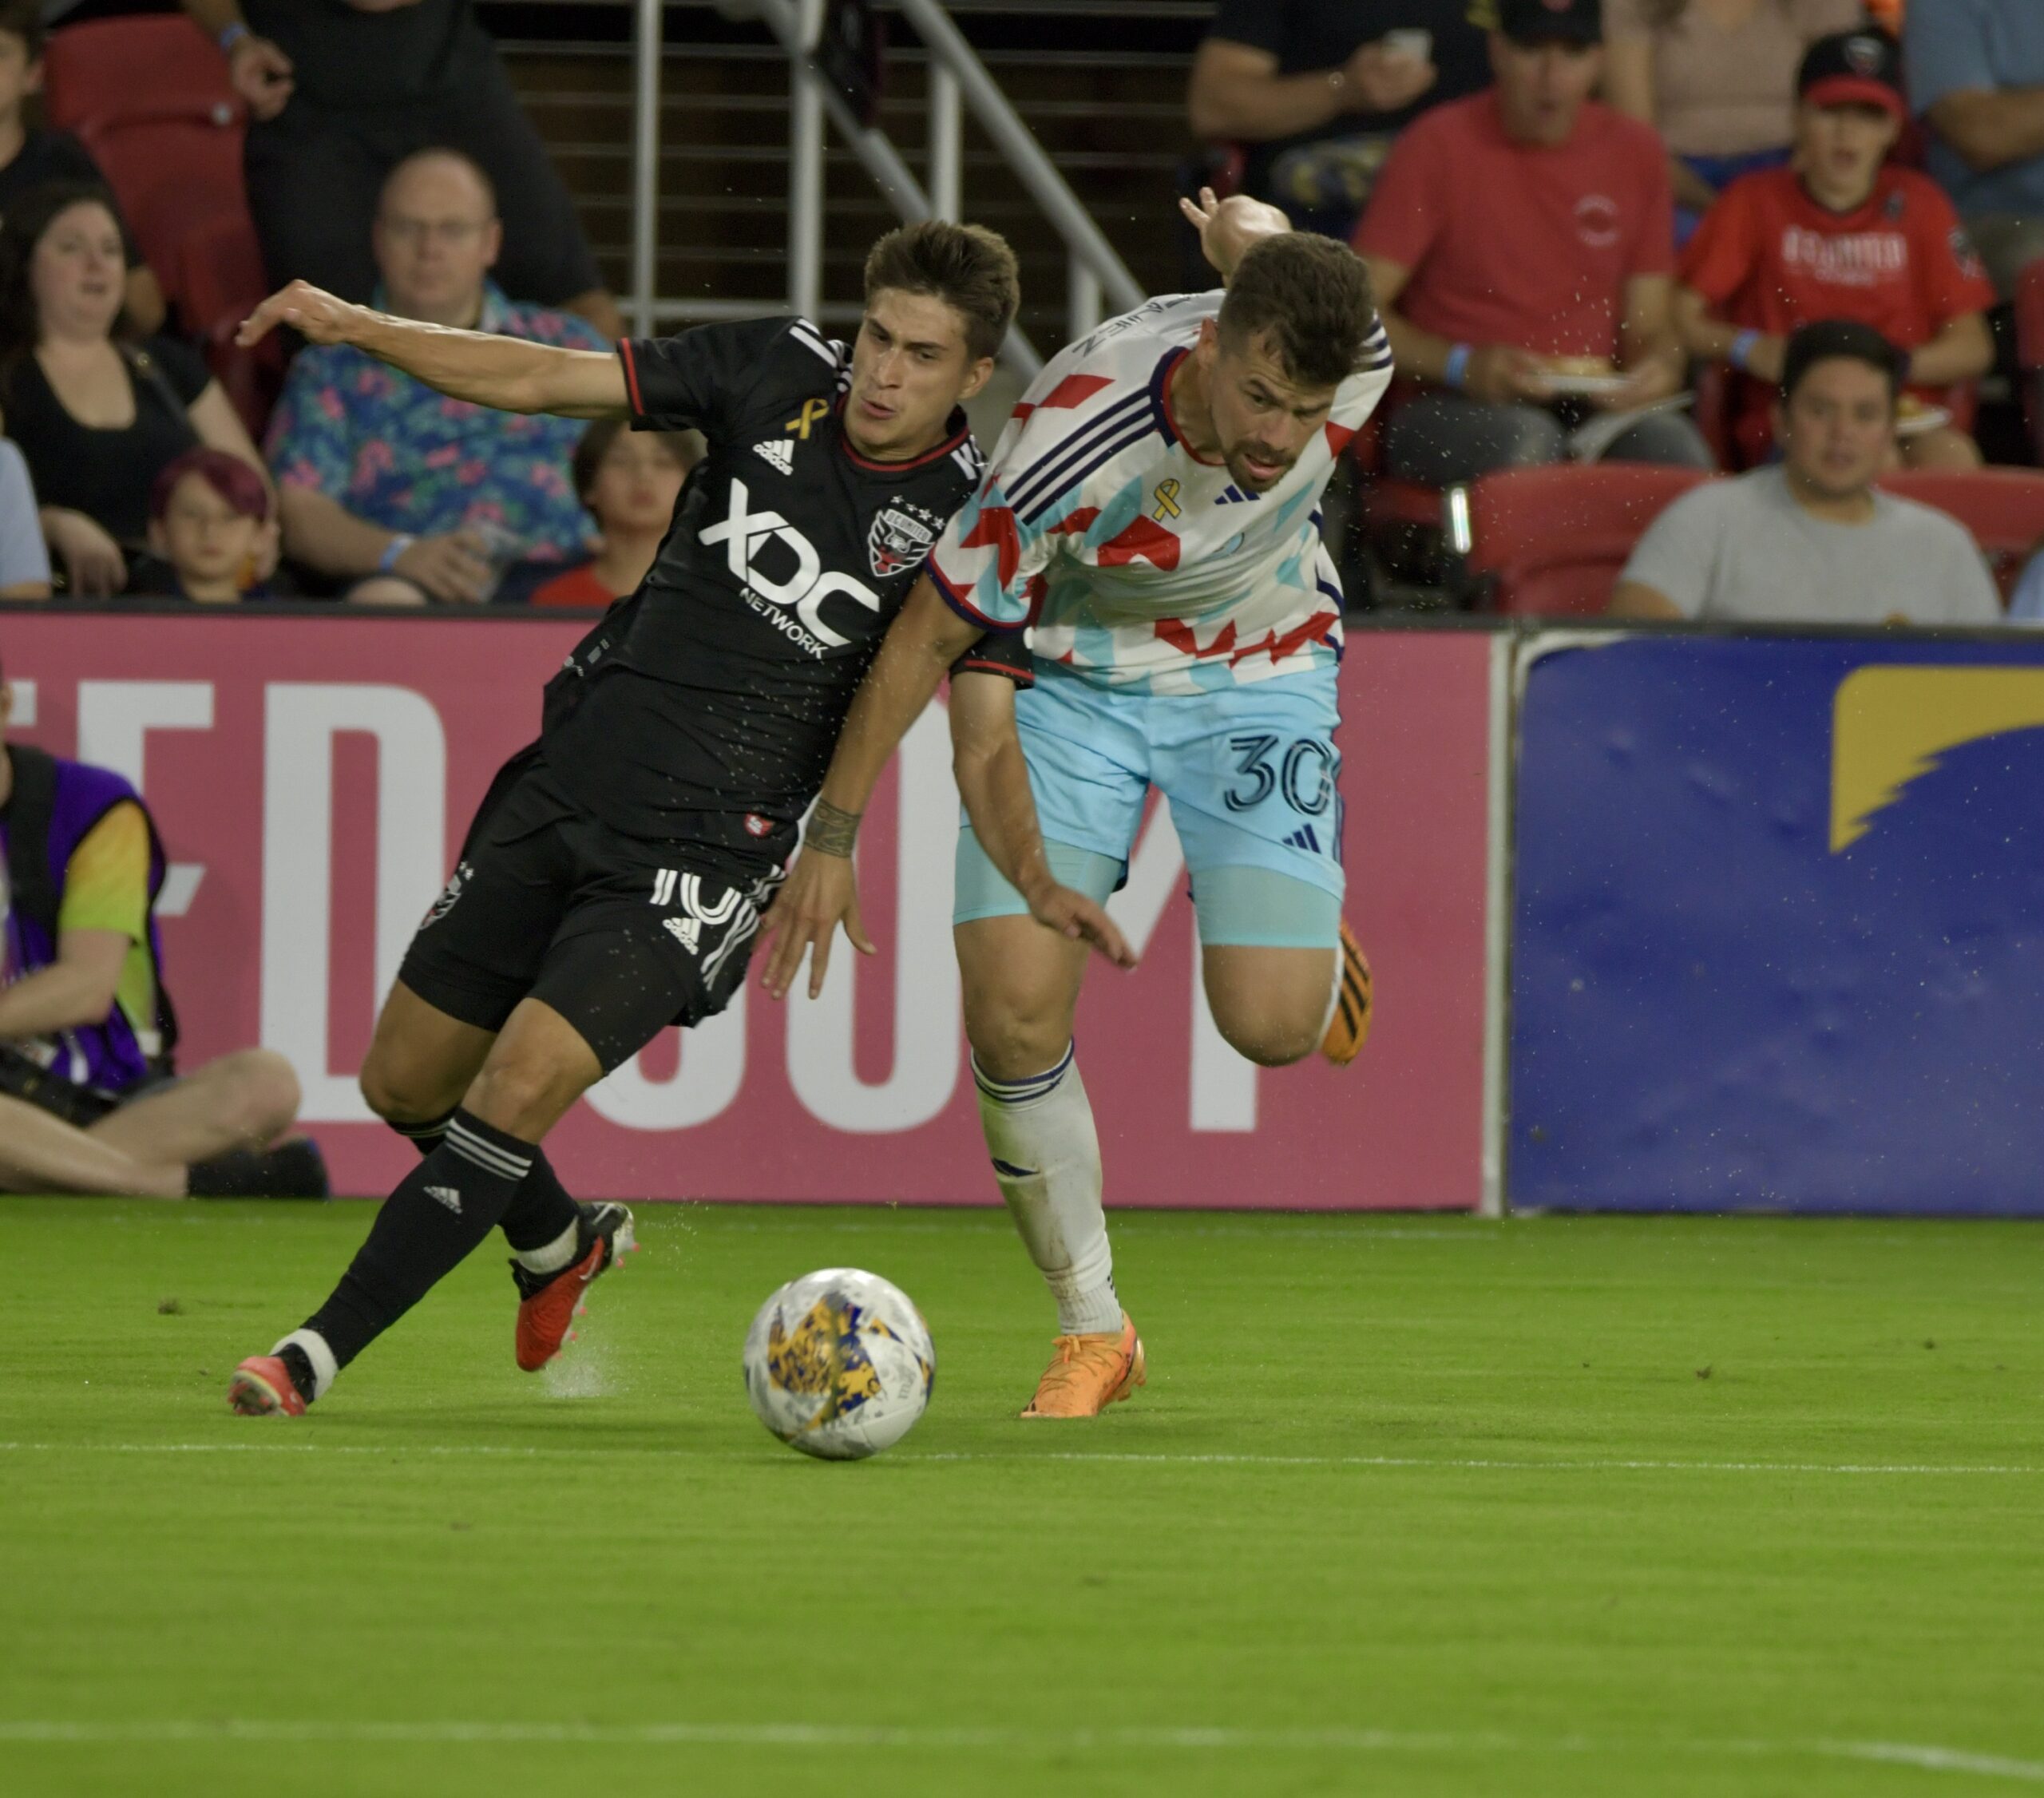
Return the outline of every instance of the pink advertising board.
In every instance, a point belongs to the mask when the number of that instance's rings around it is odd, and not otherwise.
[[[160,824],[173,865],[163,909],[169,983],[184,1023],[184,1063],[259,1041],[289,1055],[304,1083],[306,1125],[326,1146],[339,1191],[381,1194],[403,1172],[411,1151],[368,1116],[353,1083],[377,1005],[496,766],[536,732],[541,685],[580,634],[576,623],[529,617],[85,615],[49,611],[0,620],[0,657],[18,690],[17,738],[118,769],[139,782]],[[1221,1042],[1198,996],[1193,918],[1174,833],[1153,810],[1115,909],[1143,955],[1135,973],[1095,968],[1077,1033],[1107,1158],[1111,1203],[1210,1207],[1474,1208],[1480,1182],[1489,639],[1476,632],[1369,632],[1352,638],[1343,672],[1349,914],[1376,968],[1380,1012],[1370,1045],[1352,1069],[1257,1070]],[[869,961],[841,952],[823,1000],[775,1004],[758,989],[685,1043],[671,1030],[592,1093],[550,1140],[565,1179],[584,1196],[989,1203],[948,929],[957,806],[941,710],[913,733],[877,800],[861,847],[865,917],[884,952]]]

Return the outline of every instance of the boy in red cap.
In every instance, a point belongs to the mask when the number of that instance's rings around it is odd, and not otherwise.
[[[1692,354],[1727,362],[1748,378],[1735,382],[1734,436],[1743,461],[1764,461],[1771,446],[1769,413],[1788,335],[1804,323],[1842,319],[1869,324],[1910,356],[1900,426],[1903,459],[1915,467],[1972,467],[1982,459],[1969,434],[1971,402],[1943,391],[1987,372],[1994,353],[1985,315],[1995,297],[1948,199],[1927,176],[1885,160],[1908,121],[1897,43],[1886,32],[1868,30],[1823,38],[1811,46],[1799,71],[1794,160],[1789,168],[1750,174],[1732,184],[1709,212],[1683,255],[1675,308],[1677,326]]]

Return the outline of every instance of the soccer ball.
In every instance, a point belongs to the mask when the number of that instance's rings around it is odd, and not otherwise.
[[[803,1452],[822,1458],[857,1460],[878,1453],[904,1436],[927,1406],[933,1379],[934,1350],[928,1326],[906,1295],[885,1279],[860,1269],[820,1269],[780,1287],[762,1307],[748,1332],[743,1357],[747,1392],[754,1412],[772,1434]]]

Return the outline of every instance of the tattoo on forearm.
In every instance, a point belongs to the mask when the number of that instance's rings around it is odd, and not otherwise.
[[[845,810],[819,799],[814,806],[803,839],[804,846],[819,853],[846,857],[851,855],[862,814]]]

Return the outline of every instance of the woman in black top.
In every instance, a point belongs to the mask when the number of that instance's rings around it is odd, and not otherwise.
[[[150,489],[162,467],[199,443],[232,453],[261,470],[263,461],[225,395],[196,355],[176,343],[156,339],[141,346],[122,340],[125,259],[119,223],[103,190],[76,183],[43,188],[10,208],[0,235],[6,252],[0,284],[0,408],[34,474],[44,533],[74,596],[95,597],[121,592],[129,580],[129,558],[145,545]]]

